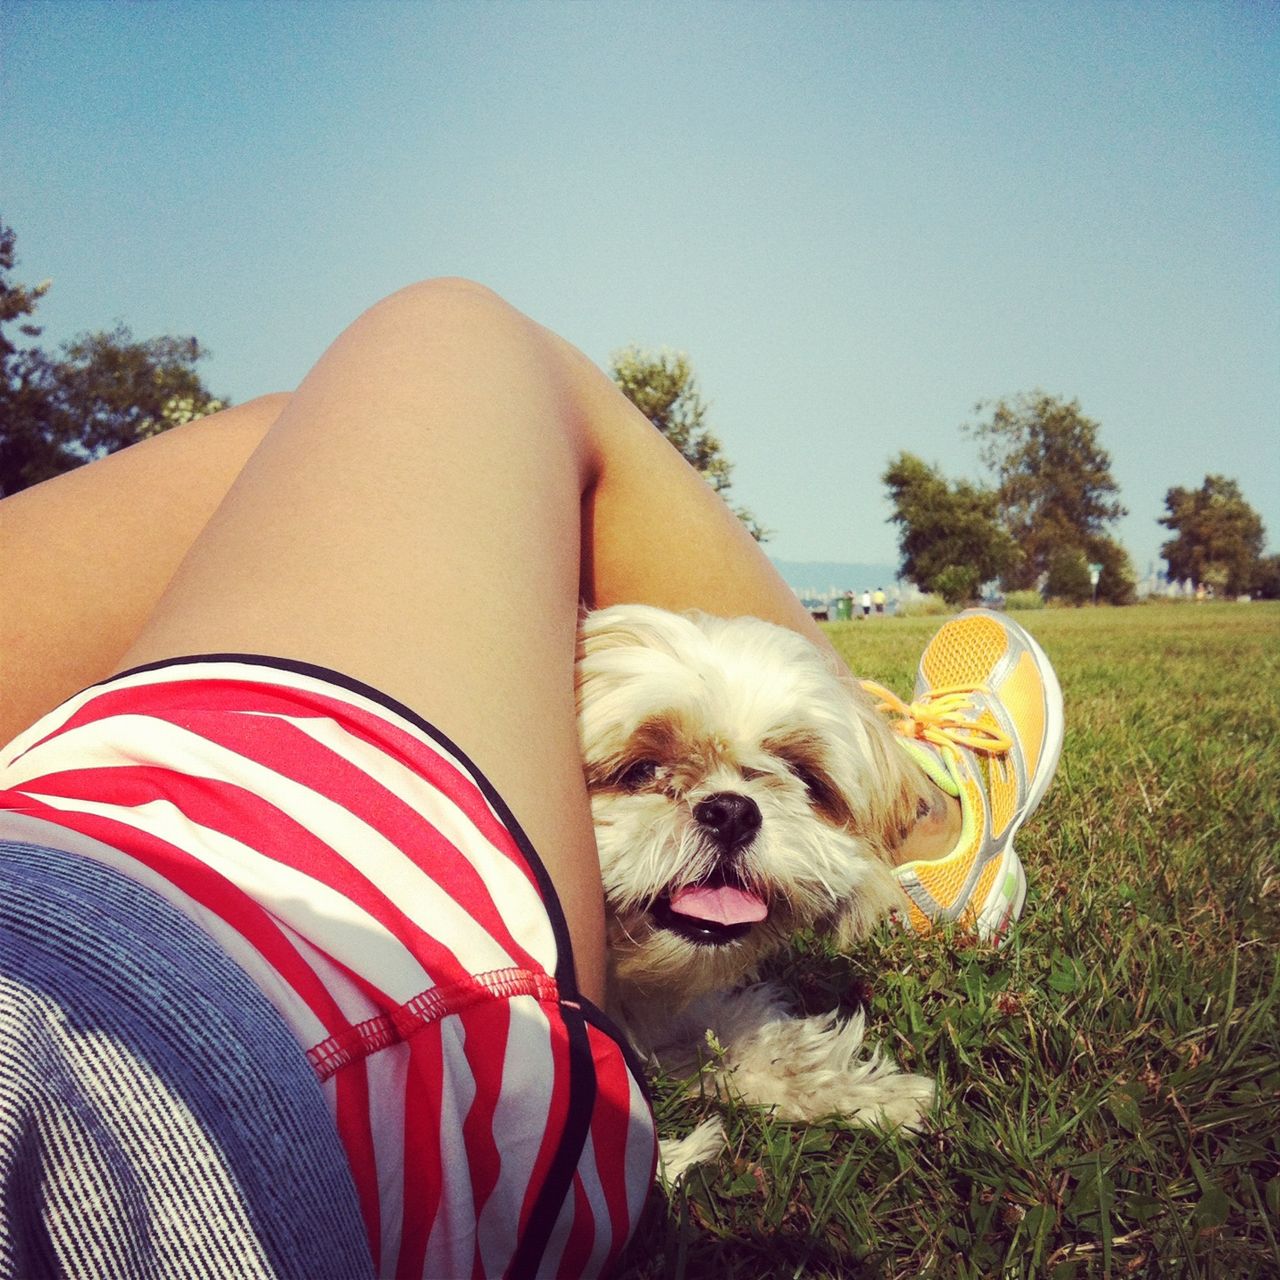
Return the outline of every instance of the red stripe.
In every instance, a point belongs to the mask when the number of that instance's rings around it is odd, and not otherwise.
[[[21,784],[25,793],[76,800],[87,799],[133,808],[162,799],[172,804],[189,822],[227,836],[259,854],[267,862],[286,866],[328,886],[378,920],[430,976],[431,982],[448,983],[464,981],[468,972],[452,952],[416,925],[380,890],[336,850],[263,797],[233,782],[195,777],[171,769],[145,765],[114,765],[70,773],[53,774]],[[377,1005],[386,1012],[401,1004],[400,997],[377,992]],[[324,936],[307,939],[328,954]],[[191,845],[200,848],[200,832],[192,830]],[[409,976],[410,986],[427,986],[426,979],[419,983]]]
[[[303,712],[315,719],[314,704],[323,704],[343,728],[425,779],[455,804],[502,857],[515,864],[536,891],[538,885],[510,833],[497,821],[473,783],[429,747],[387,723],[336,700],[315,696],[300,706],[289,690],[224,679],[182,682],[106,691],[71,717],[63,728],[83,727],[111,714],[151,715],[255,761],[320,794],[336,800],[402,850],[426,874],[441,883],[440,866],[446,868],[448,883],[441,886],[524,968],[535,961],[515,939],[481,877],[467,858],[423,821],[423,815],[359,767],[292,724],[272,717]],[[370,882],[353,872],[343,878],[331,868],[316,875],[339,888],[404,941],[407,936],[393,920],[416,932],[401,912],[383,919],[385,895],[369,894]],[[378,737],[364,731],[359,723],[382,732]],[[278,848],[289,851],[293,833]],[[216,828],[234,836],[235,831],[223,825]],[[214,762],[214,771],[226,769],[222,762]],[[208,789],[195,780],[197,794]],[[243,841],[260,849],[265,843]],[[311,874],[308,866],[290,863]],[[271,714],[246,713],[249,708]],[[432,834],[425,848],[422,837]]]
[[[632,1137],[631,1094],[631,1078],[620,1047],[606,1034],[588,1022],[587,1029],[597,1076],[597,1097],[592,1122],[591,1138],[599,1184],[607,1205],[611,1234],[609,1251],[604,1267],[612,1265],[634,1226],[630,1219],[627,1195],[626,1160],[628,1142]],[[656,1146],[654,1156],[656,1169]]]
[[[509,1040],[512,1009],[509,999],[498,1004],[470,1008],[463,1015],[465,1054],[475,1086],[475,1095],[463,1125],[463,1140],[467,1151],[476,1219],[480,1218],[501,1176],[502,1159],[494,1129],[494,1115],[504,1087],[504,1070]],[[483,1276],[482,1258],[477,1240],[473,1271]]]
[[[0,807],[25,812],[108,845],[153,871],[228,924],[265,958],[331,1034],[347,1025],[347,1019],[313,970],[286,939],[280,926],[254,899],[186,851],[158,837],[117,820],[94,814],[62,811],[46,805],[36,797],[11,791],[0,793]]]
[[[574,1173],[572,1189],[573,1217],[565,1247],[557,1268],[557,1280],[565,1280],[586,1275],[595,1245],[595,1220],[583,1183],[580,1169]],[[597,1268],[592,1268],[591,1273],[596,1274]]]
[[[402,1232],[396,1274],[402,1280],[420,1280],[424,1270],[428,1239],[439,1213],[443,1184],[441,1129],[455,1118],[442,1116],[444,1075],[443,1036],[454,1032],[436,1023],[408,1042],[409,1062],[404,1104]]]
[[[381,1257],[381,1193],[375,1153],[369,1085],[366,1062],[362,1060],[349,1065],[337,1073],[335,1080],[336,1097],[335,1116],[337,1127],[352,1173],[359,1205],[371,1251],[375,1273],[380,1273]]]
[[[542,967],[516,940],[482,877],[467,856],[434,827],[409,802],[371,777],[362,767],[286,721],[257,716],[203,717],[189,727],[202,738],[263,764],[300,785],[337,802],[384,837],[435,883],[501,945],[519,968]],[[421,930],[365,877],[351,870],[341,885],[320,874],[404,941],[422,937]]]
[[[310,687],[298,688],[283,682],[288,678],[267,667],[253,667],[254,676],[202,676],[189,679],[157,679],[145,684],[121,687],[107,685],[49,735],[115,714],[157,715],[174,723],[185,724],[182,713],[223,711],[241,713],[249,710],[284,716],[328,718],[424,777],[459,807],[490,843],[516,864],[536,888],[536,879],[509,829],[496,817],[475,780],[440,753],[443,749],[422,740],[426,730],[411,732],[397,725],[389,708],[373,712],[345,701],[338,685],[327,686],[333,693]]]

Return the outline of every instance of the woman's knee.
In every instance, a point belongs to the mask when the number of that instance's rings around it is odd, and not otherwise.
[[[398,324],[423,327],[429,332],[438,332],[440,326],[465,316],[474,323],[505,324],[515,326],[528,326],[530,321],[497,292],[482,283],[463,277],[444,276],[424,279],[405,286],[375,303],[357,322],[391,320]]]
[[[397,408],[397,424],[431,428],[432,448],[442,447],[441,431],[456,425],[479,456],[486,447],[551,455],[565,450],[574,457],[583,488],[590,482],[595,454],[585,418],[582,372],[565,354],[566,345],[487,286],[461,277],[439,277],[412,283],[372,305],[342,336],[314,372],[330,400],[338,383],[348,390],[377,384],[377,398]]]

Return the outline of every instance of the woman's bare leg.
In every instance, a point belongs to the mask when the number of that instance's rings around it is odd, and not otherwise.
[[[0,744],[5,742],[65,698],[108,675],[146,622],[174,571],[289,397],[284,394],[264,397],[166,433],[0,501]]]

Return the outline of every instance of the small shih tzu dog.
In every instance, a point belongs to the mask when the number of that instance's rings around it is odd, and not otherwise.
[[[674,1072],[693,1068],[714,1036],[714,1069],[736,1095],[794,1121],[836,1116],[867,1124],[914,1125],[932,1104],[932,1081],[903,1073],[878,1050],[858,1061],[864,1018],[792,1017],[779,987],[747,984],[761,961],[804,927],[832,933],[840,945],[853,944],[901,900],[889,853],[914,818],[921,796],[889,727],[853,682],[840,679],[813,645],[786,629],[754,619],[675,614],[645,605],[622,605],[587,613],[582,620],[577,671],[580,734],[605,890],[610,968],[609,1007],[641,1051]],[[663,1152],[669,1177],[709,1154],[703,1133],[700,1151]]]

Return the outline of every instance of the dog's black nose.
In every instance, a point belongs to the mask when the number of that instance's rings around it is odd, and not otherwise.
[[[725,792],[711,795],[694,806],[693,815],[697,822],[716,836],[727,853],[746,844],[760,828],[762,821],[760,810],[753,800],[741,794]]]

